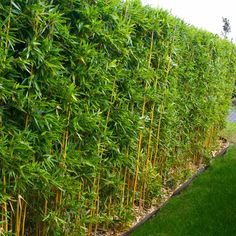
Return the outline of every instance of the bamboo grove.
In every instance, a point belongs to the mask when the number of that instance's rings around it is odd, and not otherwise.
[[[211,159],[210,153],[217,145],[217,141],[224,124],[232,93],[236,74],[236,61],[235,46],[230,42],[210,33],[195,28],[172,16],[165,11],[142,6],[139,1],[97,0],[1,0],[0,7],[0,171],[0,234],[21,236],[26,235],[93,235],[112,229],[123,230],[128,228],[134,217],[134,207],[147,208],[159,197],[163,194],[162,190],[166,188],[173,189],[191,175],[190,165],[206,163]]]

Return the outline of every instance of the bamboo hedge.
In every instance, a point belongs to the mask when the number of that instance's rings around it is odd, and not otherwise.
[[[190,165],[207,163],[211,157],[210,153],[217,145],[218,138],[228,111],[236,74],[236,51],[235,45],[215,35],[186,24],[182,20],[175,18],[165,11],[142,6],[138,1],[100,0],[1,0],[0,7],[0,159],[1,172],[0,183],[0,235],[95,235],[99,232],[115,229],[120,230],[127,228],[133,220],[134,207],[147,208],[162,194],[165,188],[173,189],[187,178],[191,172]]]

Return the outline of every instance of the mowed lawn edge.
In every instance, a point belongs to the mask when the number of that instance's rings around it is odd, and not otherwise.
[[[179,195],[172,198],[165,207],[161,209],[158,215],[139,227],[136,231],[131,234],[133,236],[143,235],[148,236],[156,235],[177,236],[189,235],[193,236],[206,235],[236,235],[236,152],[236,145],[231,145],[226,154],[213,162],[206,172],[193,181],[191,185]]]

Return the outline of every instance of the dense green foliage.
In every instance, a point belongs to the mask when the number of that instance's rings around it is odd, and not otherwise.
[[[153,236],[160,236],[164,235],[169,236],[178,236],[187,235],[196,236],[200,235],[204,236],[213,235],[236,235],[236,224],[235,226],[236,217],[235,213],[236,209],[236,204],[235,200],[236,196],[236,181],[235,183],[236,174],[235,170],[236,166],[236,145],[230,147],[227,153],[224,157],[220,158],[214,162],[211,167],[188,187],[182,194],[177,197],[172,198],[156,217],[147,222],[130,235],[135,236],[142,235]]]
[[[189,163],[207,162],[210,158],[210,152],[216,144],[217,135],[224,125],[236,73],[236,63],[235,46],[229,42],[207,32],[196,29],[162,10],[157,10],[142,6],[139,1],[97,0],[1,0],[0,7],[0,153],[1,176],[0,181],[1,231],[14,233],[19,235],[90,235],[102,229],[126,227],[132,222],[134,204],[141,208],[149,206],[155,196],[160,196],[162,187],[173,188],[190,174]]]

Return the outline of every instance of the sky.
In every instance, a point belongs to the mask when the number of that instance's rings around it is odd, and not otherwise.
[[[187,23],[191,24],[195,26],[217,34],[221,35],[223,25],[222,16],[228,18],[230,23],[231,28],[231,32],[228,36],[229,39],[233,38],[233,41],[236,42],[236,0],[177,0],[141,0],[144,5],[150,4],[154,7],[158,7],[169,10],[173,15],[178,17],[182,19]]]

